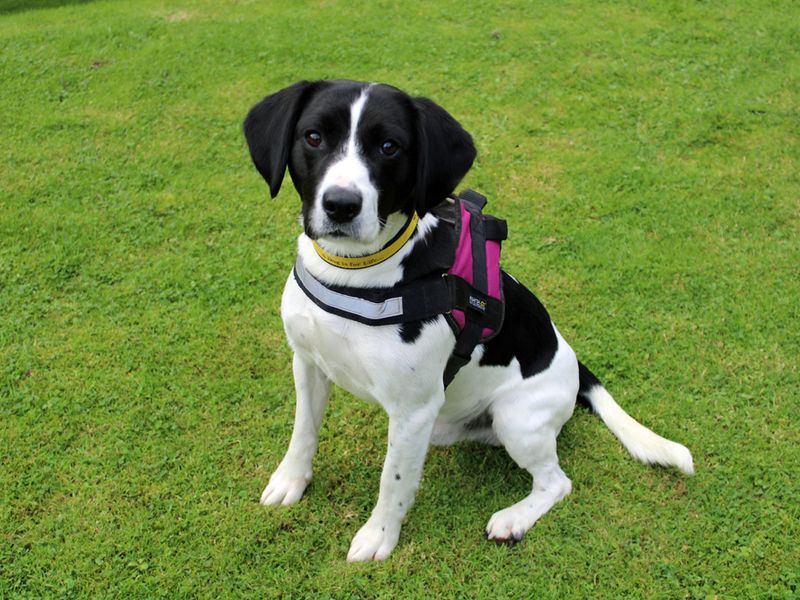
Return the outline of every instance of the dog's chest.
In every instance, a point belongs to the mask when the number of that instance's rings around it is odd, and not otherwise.
[[[334,383],[361,398],[383,404],[399,396],[424,394],[426,389],[440,387],[443,368],[453,344],[453,336],[443,318],[426,326],[415,342],[405,343],[400,339],[399,326],[393,325],[375,327],[363,324],[324,311],[308,298],[290,275],[283,293],[281,313],[288,341],[293,350],[310,358]]]

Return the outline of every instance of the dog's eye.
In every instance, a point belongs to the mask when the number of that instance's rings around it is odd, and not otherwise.
[[[380,150],[383,155],[388,156],[392,156],[396,154],[399,149],[399,145],[395,141],[390,139],[383,142]]]
[[[314,147],[319,147],[322,141],[322,137],[320,133],[314,130],[311,130],[305,133],[305,139],[308,145]]]

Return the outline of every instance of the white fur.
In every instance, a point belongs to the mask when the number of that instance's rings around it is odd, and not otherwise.
[[[293,433],[288,450],[284,459],[272,475],[268,484],[261,496],[261,504],[268,505],[279,504],[288,505],[298,501],[311,479],[311,462],[317,447],[317,436],[330,391],[330,380],[312,363],[299,354],[294,354],[293,365],[297,404],[296,418]]]
[[[362,198],[361,210],[349,226],[352,232],[351,238],[369,243],[375,241],[381,231],[378,216],[378,200],[379,194],[362,157],[362,151],[357,138],[358,123],[368,98],[369,88],[366,88],[350,107],[350,130],[340,158],[331,163],[317,187],[314,204],[310,217],[312,226],[316,231],[327,232],[333,227],[322,207],[322,199],[326,191],[333,186],[349,189],[359,192]],[[323,235],[320,239],[322,244],[329,240]],[[342,244],[342,238],[329,238],[338,241]]]
[[[614,400],[603,386],[595,386],[589,392],[590,402],[593,408],[608,427],[627,449],[631,455],[641,462],[666,466],[674,466],[687,474],[693,474],[694,470],[692,457],[690,452],[685,446],[664,438],[637,422],[624,411]]]

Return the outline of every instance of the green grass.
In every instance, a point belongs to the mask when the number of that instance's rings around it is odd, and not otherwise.
[[[800,418],[797,411],[800,293],[800,7],[794,2],[334,2],[5,2],[0,6],[0,597],[575,597],[797,597],[800,593]],[[384,563],[348,565],[345,552],[376,498],[386,427],[384,414],[337,390],[330,406],[308,496],[291,509],[265,509],[256,500],[288,443],[294,409],[290,359],[278,313],[281,288],[292,262],[299,204],[290,185],[272,203],[248,156],[239,125],[249,107],[264,95],[298,79],[332,77],[385,81],[437,100],[474,134],[480,158],[464,183],[489,195],[491,211],[511,222],[503,263],[542,297],[562,332],[627,410],[657,431],[689,445],[697,461],[694,479],[635,463],[597,419],[580,410],[560,436],[560,457],[575,489],[512,549],[484,542],[481,531],[490,514],[526,495],[530,480],[501,450],[469,445],[431,450],[417,501],[393,556]]]

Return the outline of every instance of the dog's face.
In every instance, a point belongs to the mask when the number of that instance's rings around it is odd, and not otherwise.
[[[413,108],[405,95],[387,86],[362,87],[358,83],[325,87],[312,96],[299,116],[290,153],[289,169],[293,181],[303,201],[303,214],[306,231],[312,237],[348,237],[356,240],[371,241],[377,237],[381,225],[389,214],[408,208],[414,180],[413,175],[419,152]]]
[[[475,150],[470,136],[446,111],[426,98],[413,98],[391,86],[350,81],[302,81],[265,98],[251,109],[243,125],[254,164],[267,182],[273,197],[278,194],[287,166],[303,205],[302,213],[305,232],[311,239],[340,240],[369,244],[377,238],[390,215],[397,213],[409,215],[415,210],[421,215],[448,195],[469,169],[475,157]]]

